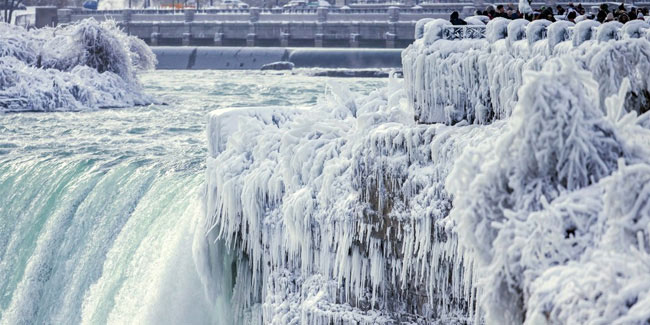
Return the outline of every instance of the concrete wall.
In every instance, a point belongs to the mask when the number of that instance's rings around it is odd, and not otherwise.
[[[35,7],[35,27],[39,28],[49,26],[56,26],[58,23],[58,16],[56,7]]]
[[[260,69],[263,65],[282,61],[291,62],[298,68],[341,68],[356,69],[379,68],[401,68],[401,50],[389,49],[326,49],[306,48],[302,49],[292,48],[283,48],[213,47],[154,47],[152,48],[158,59],[157,69]]]

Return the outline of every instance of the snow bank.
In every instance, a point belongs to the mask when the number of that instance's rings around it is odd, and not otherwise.
[[[510,116],[518,100],[517,91],[522,85],[524,70],[539,71],[548,60],[565,56],[570,57],[582,67],[594,73],[594,77],[601,86],[598,94],[600,107],[604,110],[604,99],[615,93],[623,78],[629,78],[633,84],[626,107],[628,111],[642,112],[650,99],[650,86],[642,76],[646,75],[650,61],[650,45],[645,37],[648,25],[640,21],[633,21],[624,26],[616,21],[601,25],[592,21],[581,21],[574,28],[570,22],[560,21],[552,24],[545,20],[536,21],[495,19],[486,25],[486,40],[445,40],[441,30],[447,26],[440,20],[429,21],[425,26],[431,26],[429,36],[425,27],[424,41],[417,40],[403,52],[402,58],[409,102],[415,113],[416,120],[423,123],[441,123],[452,124],[464,120],[470,123],[485,123]]]
[[[135,37],[128,36],[119,30],[113,22],[98,23],[91,18],[73,25],[27,31],[23,28],[6,24],[0,24],[0,111],[49,111],[78,110],[107,107],[123,107],[150,103],[154,100],[144,94],[137,78],[137,71],[154,69],[156,58],[146,44]]]
[[[548,31],[557,44],[551,53],[547,37],[532,43],[521,37],[526,23],[518,22],[503,35],[503,24],[487,33],[496,41],[439,39],[446,24],[433,20],[424,24],[425,35],[404,52],[405,80],[390,79],[387,87],[362,98],[333,84],[315,107],[241,108],[210,112],[207,131],[209,144],[204,201],[206,239],[195,253],[201,267],[207,292],[222,291],[215,296],[231,296],[235,317],[248,324],[468,324],[505,324],[642,323],[648,320],[650,261],[650,113],[638,114],[640,91],[646,89],[647,39],[587,41],[575,49],[567,34],[568,25],[531,24],[530,38]],[[233,253],[227,263],[211,263],[210,247],[217,243]],[[214,289],[213,281],[230,275],[233,269],[234,286]],[[439,119],[446,123],[420,124],[414,118]],[[446,104],[440,112],[426,111],[426,105]]]

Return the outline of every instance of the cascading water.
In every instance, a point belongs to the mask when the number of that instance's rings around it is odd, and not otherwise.
[[[232,275],[214,270],[229,269],[232,258],[217,244],[203,245],[210,237],[205,237],[201,199],[205,170],[206,143],[204,133],[205,115],[208,111],[233,106],[301,105],[313,103],[324,90],[325,79],[296,75],[270,74],[260,78],[256,72],[171,72],[159,71],[142,76],[146,91],[170,104],[146,107],[69,113],[24,113],[0,115],[0,324],[104,324],[231,324],[230,297],[219,288],[232,287]],[[359,90],[375,88],[384,80],[343,80]],[[174,81],[185,80],[181,87]]]

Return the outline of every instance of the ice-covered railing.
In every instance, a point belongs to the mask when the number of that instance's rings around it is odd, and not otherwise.
[[[27,30],[21,27],[0,23],[0,112],[78,110],[109,107],[124,107],[151,103],[153,99],[143,93],[137,77],[138,71],[154,69],[156,60],[155,56],[144,42],[135,37],[126,35],[111,22],[99,23],[92,19],[63,27]]]
[[[539,70],[543,63],[554,57],[571,56],[576,58],[581,67],[593,72],[601,88],[599,106],[604,110],[604,98],[613,94],[623,78],[628,77],[632,86],[625,108],[639,112],[647,111],[650,100],[650,85],[647,79],[640,76],[646,75],[650,64],[649,24],[637,19],[624,25],[616,22],[602,24],[589,20],[574,24],[564,21],[553,23],[543,20],[530,23],[522,19],[512,21],[501,18],[492,20],[485,26],[476,26],[481,24],[480,17],[469,17],[471,26],[453,26],[445,20],[422,20],[416,24],[416,41],[402,53],[403,65],[409,102],[415,112],[415,120],[422,123],[440,122],[452,124],[465,120],[471,123],[486,123],[509,116],[518,100],[517,92],[521,85],[523,70]]]
[[[475,39],[484,38],[485,32],[485,26],[477,25],[466,25],[460,26],[454,25],[456,26],[446,26],[443,31],[444,38],[448,40],[461,39]]]

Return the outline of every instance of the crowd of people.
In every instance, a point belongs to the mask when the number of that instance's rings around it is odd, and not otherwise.
[[[542,6],[539,10],[534,11],[529,7],[520,9],[511,4],[505,6],[500,4],[495,7],[491,5],[487,7],[484,11],[477,10],[475,15],[486,16],[492,19],[499,17],[510,19],[516,19],[523,18],[531,21],[545,19],[554,22],[557,20],[566,20],[575,23],[587,19],[596,20],[601,23],[612,21],[617,21],[625,23],[631,20],[638,19],[642,20],[649,15],[648,8],[638,8],[630,6],[628,10],[622,2],[619,6],[612,9],[605,3],[601,4],[597,14],[588,14],[582,4],[574,5],[573,3],[569,3],[566,9],[559,4],[554,11],[552,7],[546,7]],[[459,12],[454,11],[450,17],[450,22],[454,25],[467,25],[467,22],[460,18]]]

